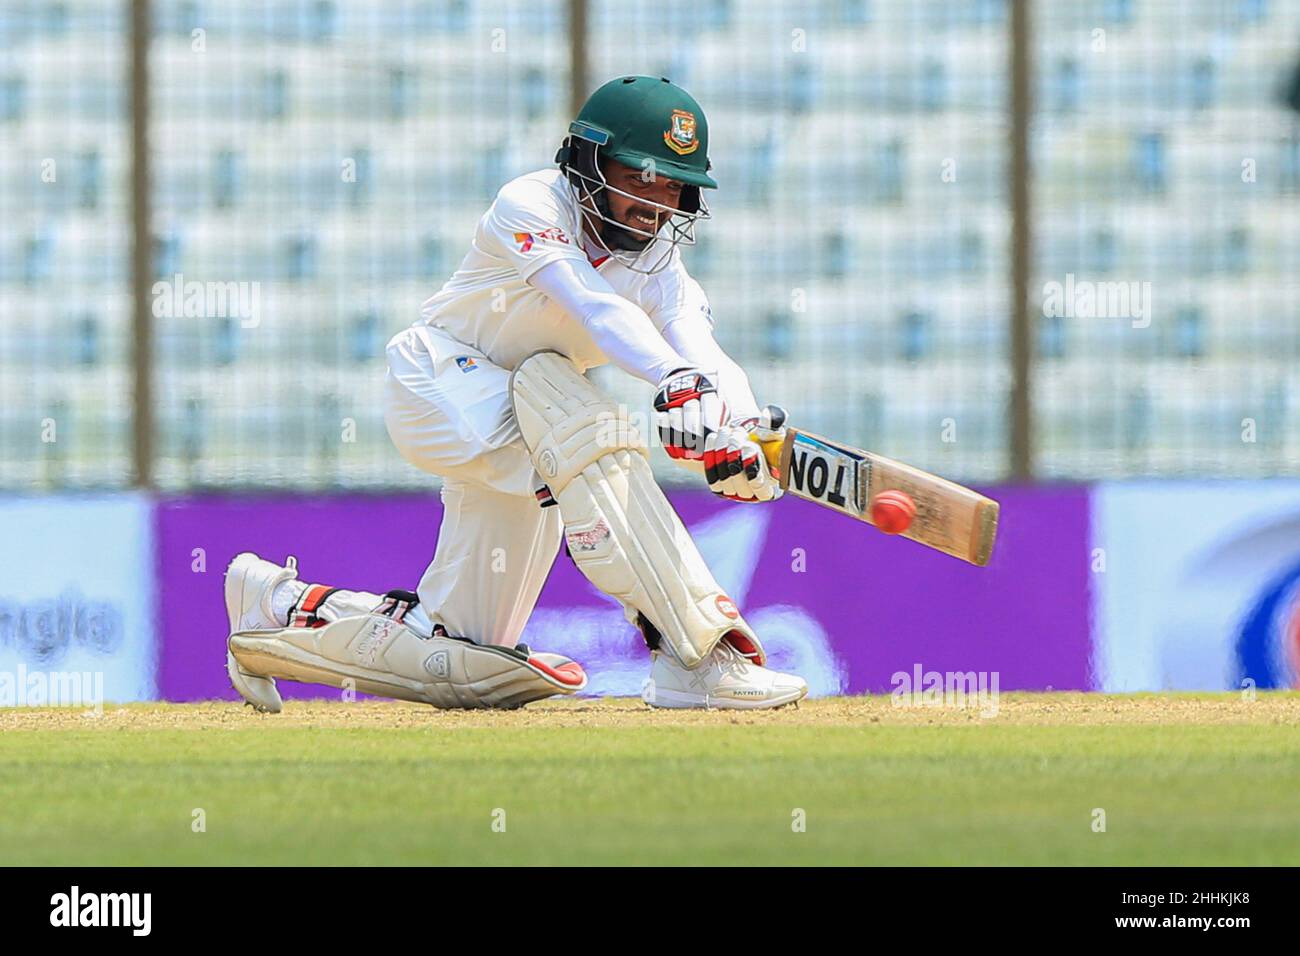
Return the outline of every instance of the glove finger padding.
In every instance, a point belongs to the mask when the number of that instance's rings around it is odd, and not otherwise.
[[[661,443],[670,457],[679,458],[690,457],[685,445],[685,440],[682,408],[676,407],[663,412],[656,412],[657,424]]]
[[[657,428],[666,452],[673,458],[701,459],[704,451],[704,444],[708,433],[721,427],[726,417],[726,406],[718,393],[715,375],[691,369],[684,369],[672,373],[659,384],[653,402]]]
[[[718,433],[711,434],[706,442],[704,461],[706,478],[711,491],[722,496],[742,501],[771,501],[783,494],[779,485],[771,475],[761,449],[755,441],[751,440],[742,428],[729,427]]]

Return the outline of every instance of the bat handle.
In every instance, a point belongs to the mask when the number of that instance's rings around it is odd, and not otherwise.
[[[766,439],[762,438],[757,432],[750,432],[749,437],[759,445],[762,450],[770,471],[774,477],[780,477],[779,470],[782,452],[785,442],[781,437]]]

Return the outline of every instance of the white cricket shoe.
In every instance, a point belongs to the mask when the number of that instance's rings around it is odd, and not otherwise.
[[[704,661],[693,669],[685,669],[669,655],[658,651],[652,652],[653,660],[651,674],[642,691],[642,699],[651,706],[665,708],[759,709],[779,707],[802,699],[808,692],[808,685],[801,677],[776,671],[753,663],[727,641],[722,639]]]
[[[296,560],[289,556],[285,566],[276,565],[250,552],[243,552],[232,560],[225,573],[225,599],[231,634],[253,630],[277,629],[285,626],[285,622],[277,621],[272,609],[272,596],[279,583],[297,578]],[[274,679],[250,673],[241,668],[228,648],[227,653],[227,671],[233,687],[255,710],[277,714],[282,708],[282,701]]]

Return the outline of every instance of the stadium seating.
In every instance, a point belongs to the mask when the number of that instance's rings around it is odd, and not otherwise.
[[[152,50],[155,244],[158,280],[256,284],[260,316],[160,317],[157,331],[158,479],[162,486],[428,486],[390,447],[381,422],[382,346],[460,261],[479,215],[505,179],[550,163],[568,118],[568,38],[565,2],[196,0],[158,5]],[[589,41],[593,82],[624,72],[665,73],[692,90],[709,111],[719,191],[687,261],[709,290],[720,340],[747,366],[761,400],[786,403],[800,423],[974,482],[1005,476],[1010,365],[1007,13],[1002,1],[819,0],[795,6],[768,1],[671,0],[648,7],[592,0]],[[1183,473],[1294,473],[1300,465],[1300,226],[1300,133],[1276,97],[1297,58],[1300,0],[1177,3],[1170,0],[1035,2],[1033,178],[1036,450],[1040,474],[1054,478]],[[113,0],[0,7],[0,309],[0,486],[17,488],[118,486],[130,480],[129,158],[123,5]],[[1151,317],[1044,314],[1050,288],[1071,281],[1149,287]],[[646,402],[647,389],[605,369],[596,378],[629,401]],[[40,441],[42,421],[58,420],[58,441]],[[1258,423],[1256,441],[1242,440],[1244,418]]]

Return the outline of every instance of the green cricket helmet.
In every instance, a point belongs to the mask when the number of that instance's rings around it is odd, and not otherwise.
[[[708,124],[702,109],[692,96],[666,79],[640,75],[617,78],[598,88],[585,103],[556,156],[556,161],[576,190],[586,210],[611,228],[592,237],[608,252],[636,272],[656,273],[666,266],[676,245],[693,245],[695,221],[710,218],[700,190],[718,186],[709,175]],[[661,205],[610,186],[600,168],[600,160],[606,157],[651,177],[660,176],[683,183],[678,207]],[[606,192],[613,192],[654,208],[667,218],[657,233],[627,225],[612,218]],[[642,262],[651,246],[664,246],[662,254]]]

